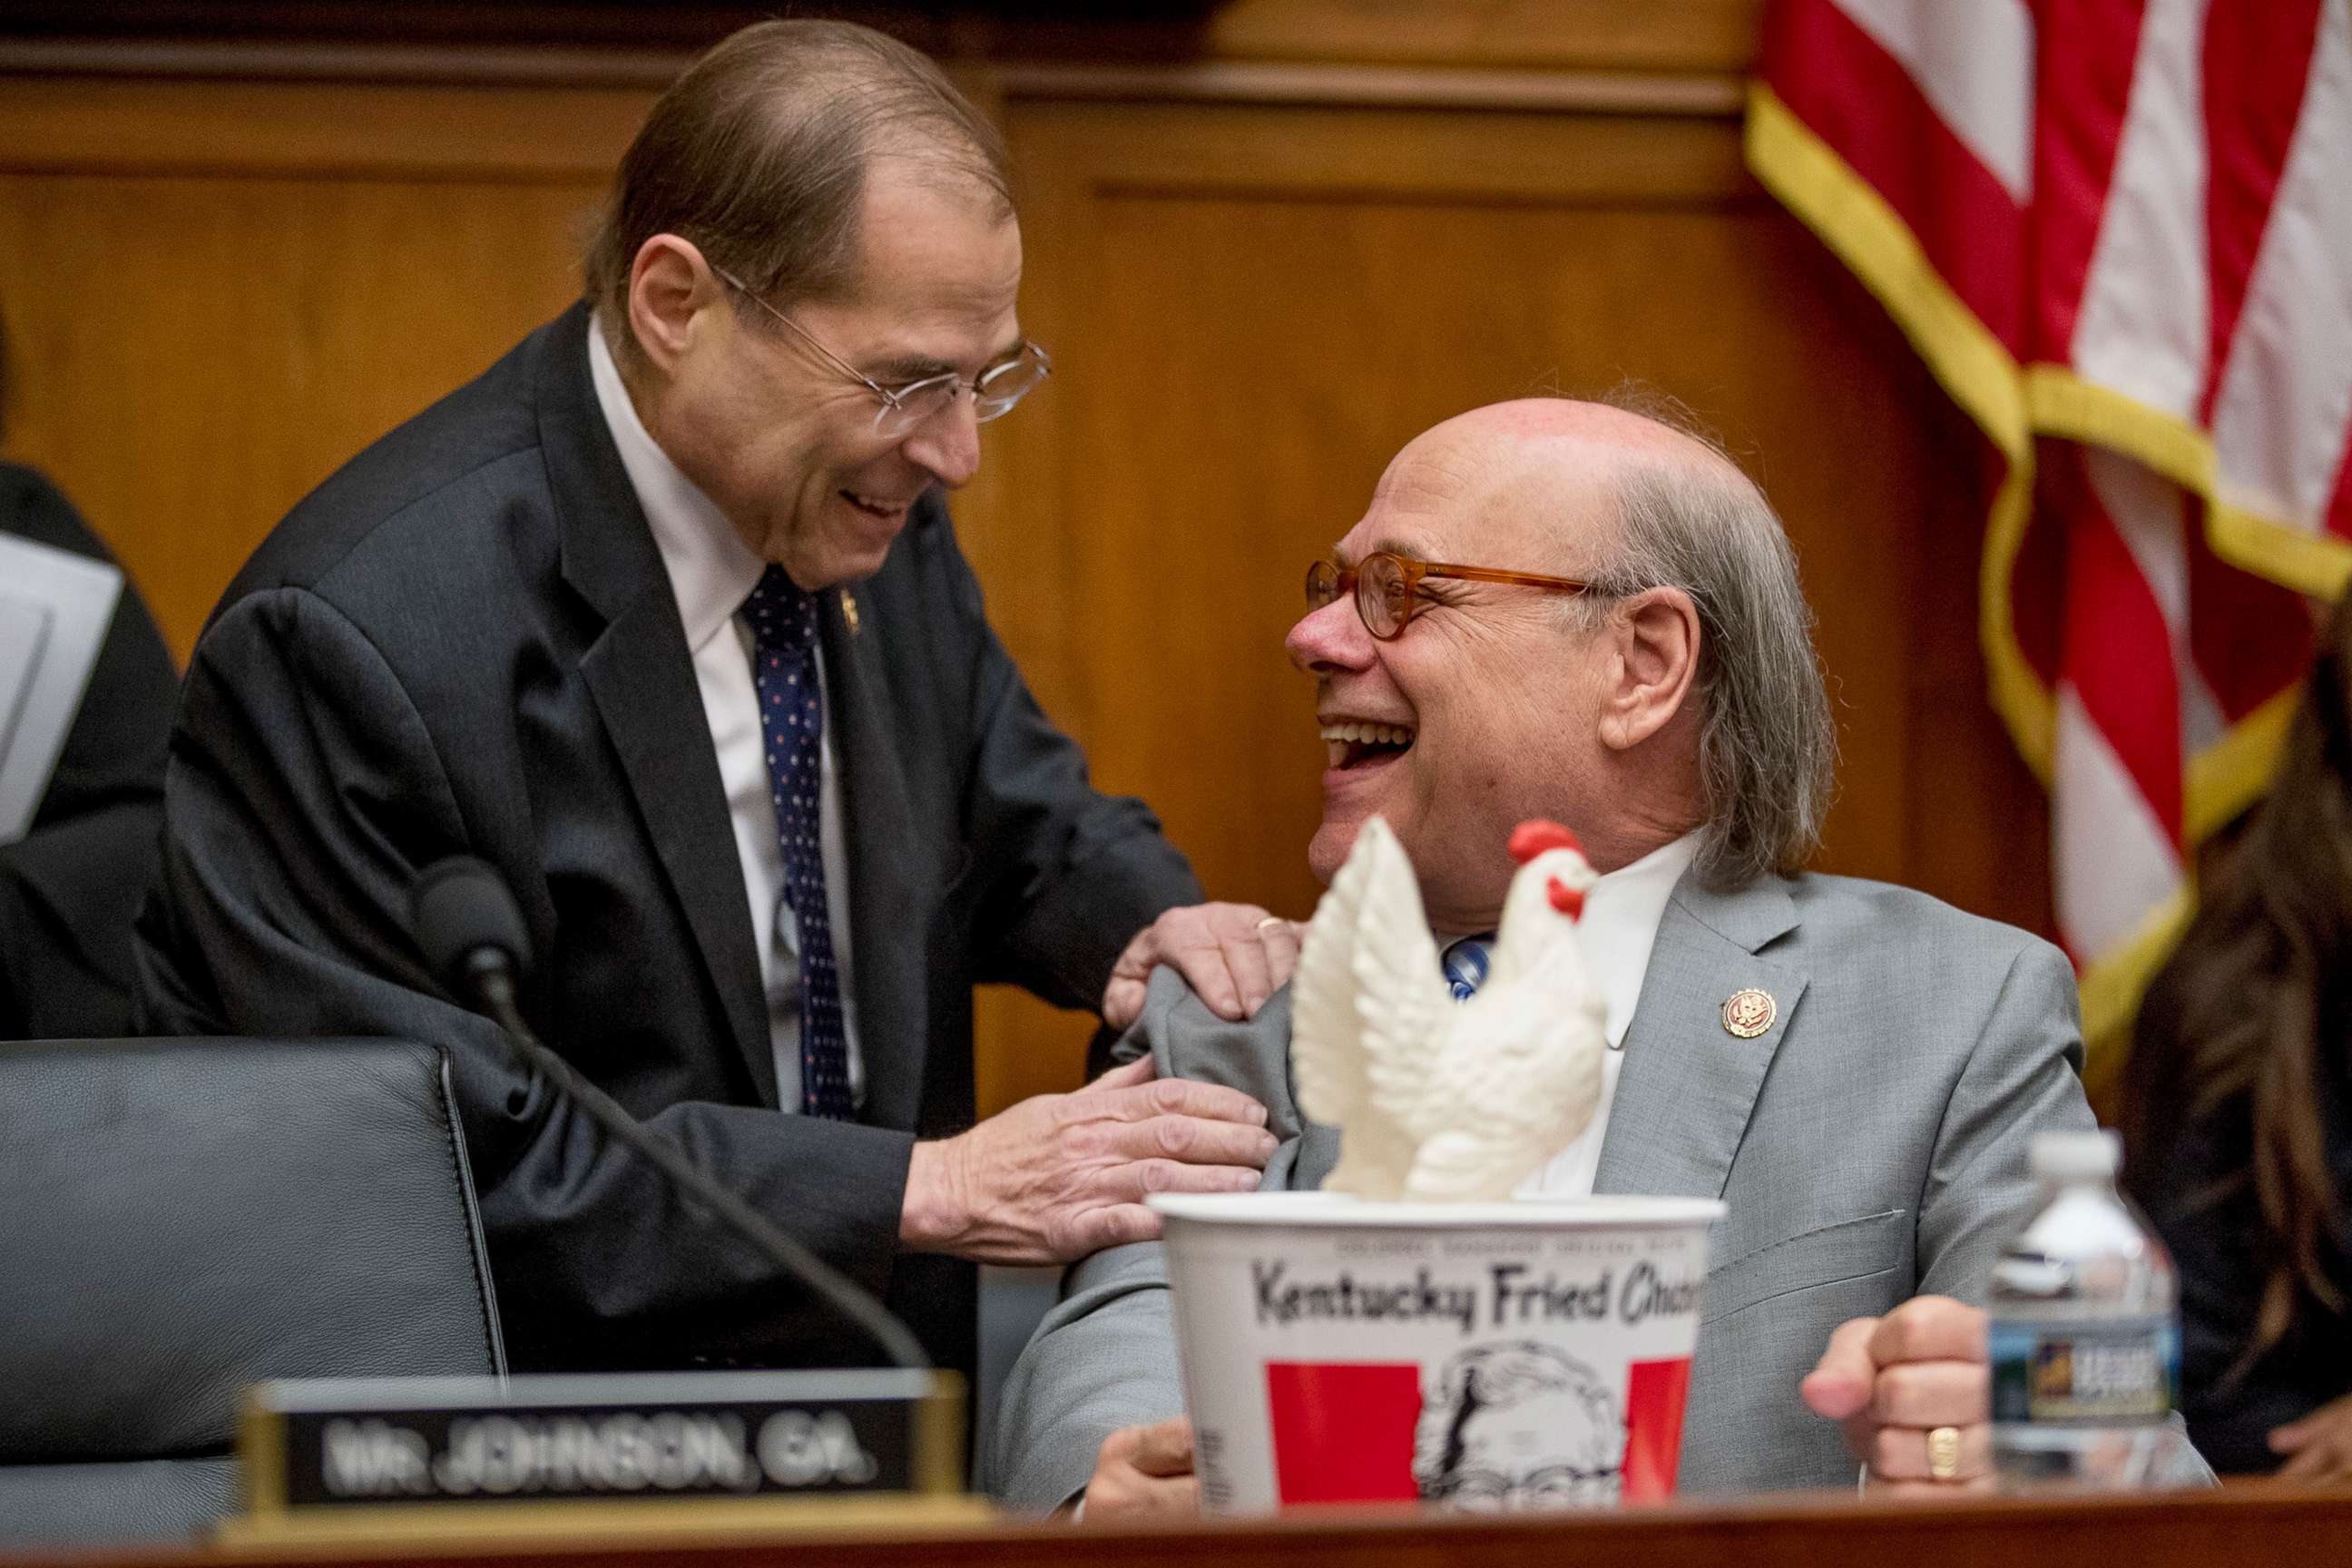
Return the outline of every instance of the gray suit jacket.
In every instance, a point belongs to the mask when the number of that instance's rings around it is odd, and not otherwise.
[[[1716,1231],[1687,1415],[1679,1486],[1685,1494],[1852,1484],[1856,1471],[1835,1426],[1806,1412],[1796,1391],[1838,1323],[1929,1292],[1981,1302],[1998,1253],[2033,1202],[2025,1146],[2036,1131],[2095,1126],[2078,1077],[2081,1057],[2074,979],[2063,956],[2047,942],[1895,886],[1806,875],[1718,894],[1685,878],[1668,902],[1630,1029],[1595,1182],[1598,1193],[1722,1197],[1729,1212]],[[1102,1441],[1116,1427],[1178,1414],[1183,1403],[1159,1246],[1114,1248],[1079,1264],[1009,1379],[986,1479],[1009,1505],[1048,1510],[1084,1488]],[[1281,993],[1247,1026],[1222,1023],[1164,970],[1122,1052],[1152,1051],[1163,1073],[1230,1083],[1264,1100],[1284,1145],[1268,1169],[1267,1186],[1315,1186],[1337,1157],[1337,1133],[1300,1119],[1288,1079],[1289,996]],[[1759,1037],[1736,1038],[1721,1023],[1722,1003],[1749,986],[1774,997],[1778,1017]]]

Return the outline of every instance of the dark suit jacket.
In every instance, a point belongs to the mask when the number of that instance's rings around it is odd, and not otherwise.
[[[1093,1006],[1121,945],[1161,909],[1200,897],[1191,872],[1139,803],[1094,794],[1077,749],[1043,717],[991,629],[938,496],[924,500],[878,575],[856,587],[858,631],[834,591],[820,596],[832,721],[843,784],[866,1101],[856,1125],[781,1114],[747,899],[698,691],[668,579],[592,392],[584,308],[575,306],[467,385],[373,445],[295,509],[231,584],[196,650],[167,774],[164,878],[146,927],[153,1024],[176,1030],[406,1036],[452,1046],[512,1359],[522,1367],[873,1360],[876,1353],[747,1250],[681,1208],[658,1178],[511,1068],[493,1029],[445,996],[422,967],[407,931],[412,878],[445,855],[480,855],[515,888],[537,956],[523,1007],[537,1032],[737,1192],[902,1311],[946,1365],[971,1363],[973,1271],[939,1258],[897,1258],[896,1231],[911,1143],[972,1121],[971,985],[1013,980],[1065,1006]]]
[[[127,1033],[134,1020],[137,972],[131,927],[155,867],[164,752],[179,683],[170,655],[135,585],[126,580],[66,742],[25,837],[0,848],[0,1038],[109,1037]],[[0,462],[0,531],[111,564],[112,555],[55,485],[31,468]]]

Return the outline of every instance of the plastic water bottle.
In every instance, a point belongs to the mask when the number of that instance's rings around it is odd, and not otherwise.
[[[2040,1209],[2011,1243],[1996,1267],[1989,1304],[1994,1458],[2003,1489],[2126,1489],[2152,1485],[2179,1438],[2167,1422],[2178,1394],[2179,1339],[2175,1271],[2165,1247],[2115,1185],[2122,1147],[2115,1132],[2092,1131],[2039,1134],[2030,1146],[2029,1167],[2042,1191]]]

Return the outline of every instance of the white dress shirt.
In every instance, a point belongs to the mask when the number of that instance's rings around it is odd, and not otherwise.
[[[768,564],[744,544],[719,510],[676,465],[644,428],[620,377],[600,323],[587,334],[590,370],[597,399],[654,537],[677,604],[725,792],[759,954],[782,1110],[801,1110],[799,931],[787,900],[781,841],[764,751],[751,660],[753,638],[740,609]],[[854,1102],[864,1092],[849,917],[846,850],[833,740],[833,723],[821,644],[815,654],[826,716],[820,746],[820,844]]]
[[[1604,999],[1607,1049],[1603,1055],[1601,1089],[1588,1129],[1517,1190],[1520,1196],[1590,1197],[1622,1063],[1622,1047],[1639,999],[1659,927],[1673,890],[1695,858],[1698,836],[1690,833],[1633,863],[1602,877],[1588,892],[1578,929],[1588,973]]]

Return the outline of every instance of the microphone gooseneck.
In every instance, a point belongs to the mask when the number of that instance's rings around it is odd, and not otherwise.
[[[804,1283],[841,1318],[857,1326],[898,1367],[927,1371],[931,1364],[916,1337],[874,1297],[692,1163],[675,1145],[651,1131],[533,1034],[517,1005],[515,976],[529,963],[529,942],[519,909],[502,879],[488,864],[470,857],[454,857],[436,862],[419,876],[413,891],[413,924],[419,950],[440,982],[496,1023],[523,1067],[547,1078],[607,1134],[653,1163],[678,1191],[734,1230],[782,1271]]]

